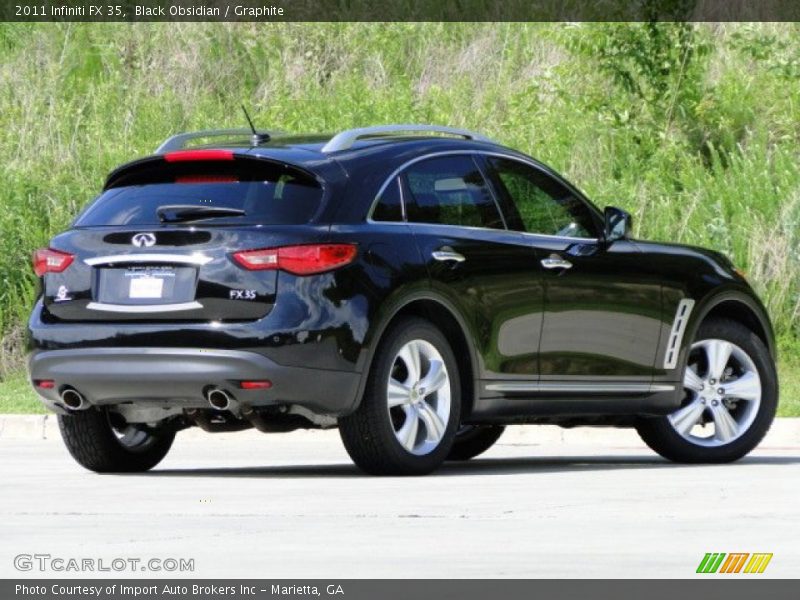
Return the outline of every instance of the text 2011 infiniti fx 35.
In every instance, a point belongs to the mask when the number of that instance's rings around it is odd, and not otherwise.
[[[510,423],[635,427],[649,446],[672,461],[723,462],[741,458],[762,440],[774,416],[778,397],[773,333],[766,311],[741,274],[722,255],[708,250],[629,239],[630,216],[615,207],[600,212],[581,192],[539,162],[471,132],[439,127],[399,125],[352,130],[329,136],[244,135],[241,131],[203,132],[172,137],[153,155],[113,170],[101,193],[49,247],[35,252],[34,265],[43,289],[29,322],[31,382],[46,405],[57,413],[63,438],[73,457],[86,468],[102,472],[147,470],[164,458],[178,430],[195,425],[210,432],[255,428],[264,432],[338,427],[347,451],[360,468],[374,474],[423,474],[447,460],[466,460],[487,450]]]

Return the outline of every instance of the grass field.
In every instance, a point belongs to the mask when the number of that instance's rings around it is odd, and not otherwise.
[[[600,205],[617,204],[633,213],[636,236],[708,246],[726,252],[747,275],[769,308],[780,341],[783,398],[798,398],[800,288],[800,86],[800,26],[796,24],[469,24],[465,23],[315,24],[4,24],[0,24],[0,160],[3,164],[0,227],[0,410],[29,410],[29,397],[20,382],[22,325],[35,295],[35,279],[29,267],[29,253],[67,225],[73,215],[98,191],[107,172],[119,163],[150,153],[165,137],[182,130],[243,126],[239,103],[248,105],[258,126],[295,132],[324,131],[389,122],[428,122],[473,128],[540,158],[567,176]],[[785,410],[798,415],[797,402],[786,401]]]

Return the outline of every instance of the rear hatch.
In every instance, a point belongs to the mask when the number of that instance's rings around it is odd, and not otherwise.
[[[152,157],[126,166],[111,174],[103,193],[78,216],[71,229],[53,240],[54,255],[41,257],[43,276],[43,303],[51,318],[66,321],[229,321],[252,320],[265,316],[274,304],[277,291],[277,270],[250,270],[237,263],[232,254],[239,251],[320,242],[328,229],[309,224],[320,209],[323,197],[322,185],[312,174],[300,168],[262,158],[235,154],[226,150],[193,150]],[[59,253],[63,253],[66,268],[60,269]],[[47,268],[48,259],[55,268]]]

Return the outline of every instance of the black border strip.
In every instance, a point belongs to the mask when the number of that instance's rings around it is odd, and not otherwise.
[[[442,22],[468,21],[472,22],[575,21],[598,22],[645,22],[656,21],[713,22],[800,21],[800,2],[796,0],[231,0],[13,0],[0,6],[0,22],[159,22],[184,21],[263,22],[305,21],[311,22],[348,21],[372,22],[411,21]]]

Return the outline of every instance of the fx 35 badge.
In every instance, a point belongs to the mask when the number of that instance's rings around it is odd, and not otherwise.
[[[229,298],[235,300],[255,300],[257,296],[255,290],[238,290],[232,289],[229,293]]]

